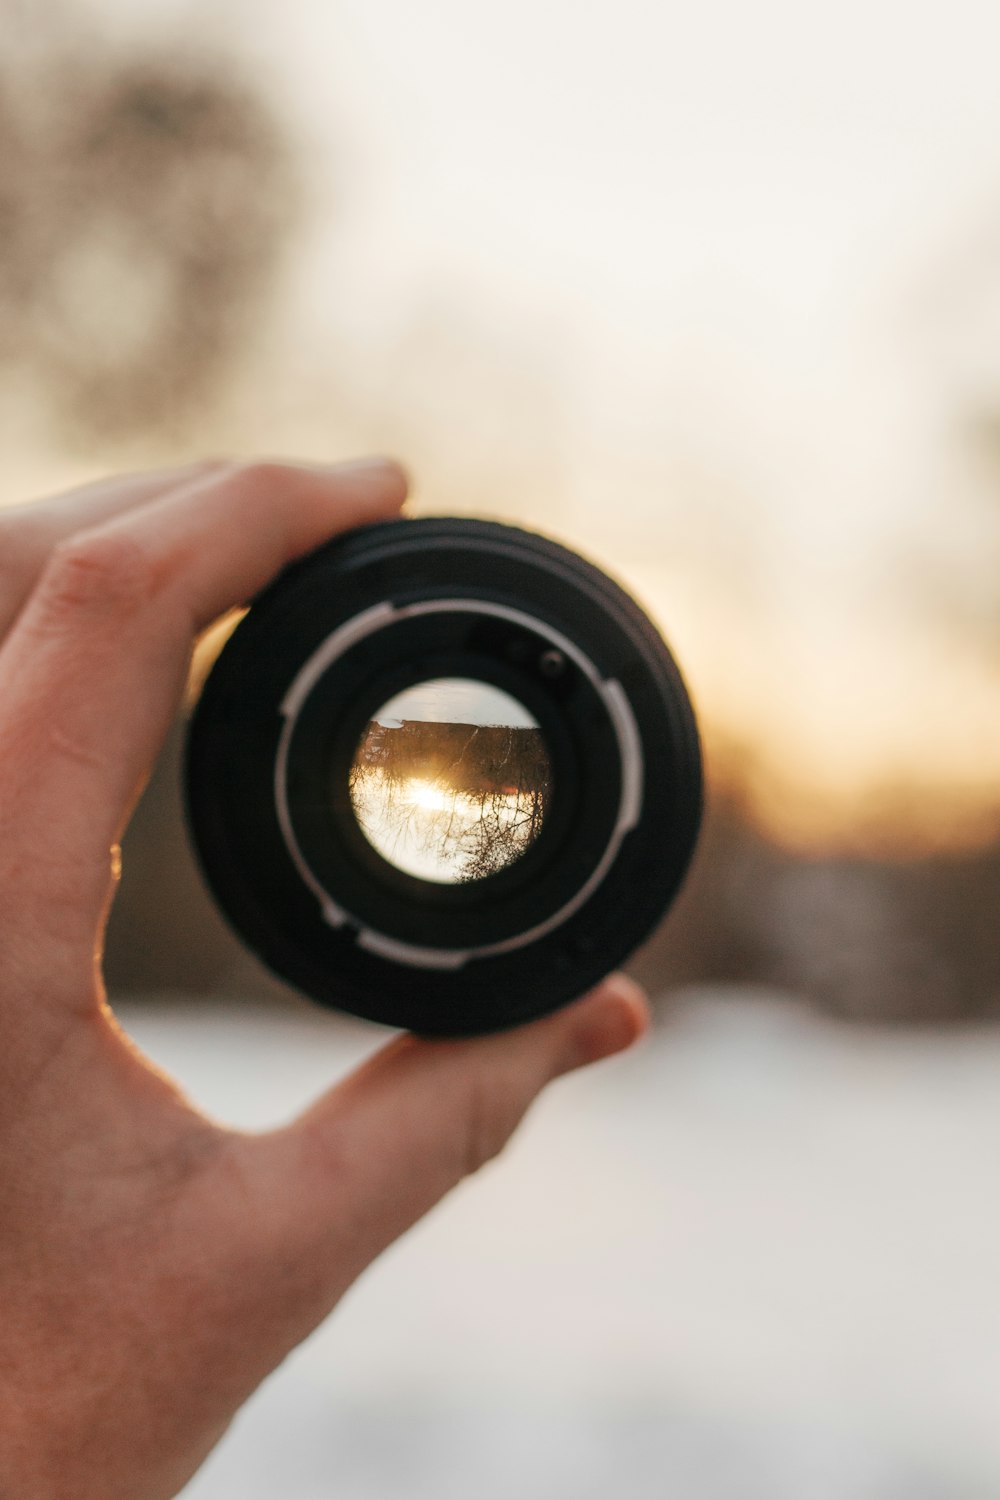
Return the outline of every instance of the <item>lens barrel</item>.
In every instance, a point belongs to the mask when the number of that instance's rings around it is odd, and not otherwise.
[[[677,892],[694,850],[702,808],[701,758],[693,710],[677,667],[660,635],[632,598],[606,575],[566,547],[510,525],[456,518],[382,523],[345,534],[293,565],[258,597],[221,652],[195,709],[188,740],[185,793],[193,841],[210,889],[239,936],[276,974],[322,1004],[426,1035],[461,1035],[500,1029],[548,1012],[589,988],[648,936]]]

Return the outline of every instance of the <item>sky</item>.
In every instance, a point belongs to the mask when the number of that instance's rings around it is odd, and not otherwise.
[[[775,803],[835,829],[887,786],[950,798],[948,816],[967,830],[1000,800],[1000,686],[994,581],[1000,569],[1000,468],[979,464],[969,433],[1000,404],[1000,12],[994,4],[847,0],[838,8],[719,0],[696,6],[629,0],[512,0],[502,8],[456,0],[220,1],[209,12],[174,0],[90,0],[116,37],[173,38],[244,60],[286,113],[302,149],[314,205],[279,309],[248,378],[231,440],[326,456],[391,445],[413,468],[418,513],[467,510],[527,523],[580,547],[634,589],[674,644],[706,721],[766,765]]]

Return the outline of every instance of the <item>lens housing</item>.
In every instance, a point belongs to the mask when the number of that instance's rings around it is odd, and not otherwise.
[[[343,535],[286,570],[256,601],[228,641],[205,685],[191,725],[187,762],[187,803],[193,838],[209,887],[239,936],[281,977],[323,1004],[427,1035],[461,1035],[500,1029],[545,1013],[587,989],[643,941],[666,910],[690,863],[701,815],[701,761],[693,712],[677,667],[651,622],[620,587],[572,551],[519,528],[463,518],[387,522]],[[457,680],[498,690],[520,705],[540,733],[553,773],[540,829],[518,856],[480,879],[425,880],[385,858],[359,824],[349,788],[360,745],[382,708],[413,687]]]

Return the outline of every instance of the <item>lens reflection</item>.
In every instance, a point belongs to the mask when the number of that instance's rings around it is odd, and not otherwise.
[[[470,679],[452,678],[421,682],[394,696],[377,711],[359,741],[350,773],[350,798],[361,829],[379,854],[398,869],[426,880],[447,884],[468,883],[495,874],[520,857],[539,834],[551,793],[551,768],[547,748],[537,721],[519,701],[494,686]]]

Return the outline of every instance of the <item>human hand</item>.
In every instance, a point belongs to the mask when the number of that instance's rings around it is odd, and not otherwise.
[[[5,1500],[157,1500],[177,1494],[259,1382],[326,1315],[366,1265],[456,1183],[498,1152],[546,1081],[630,1045],[646,1025],[644,999],[627,980],[615,977],[574,1005],[507,1034],[448,1043],[399,1037],[285,1128],[253,1136],[210,1123],[123,1035],[105,1004],[99,960],[124,824],[181,697],[195,634],[264,585],[283,565],[346,527],[392,516],[403,500],[406,482],[395,465],[376,463],[325,469],[283,465],[205,465],[108,481],[38,505],[0,512],[0,1260],[0,1496]]]

